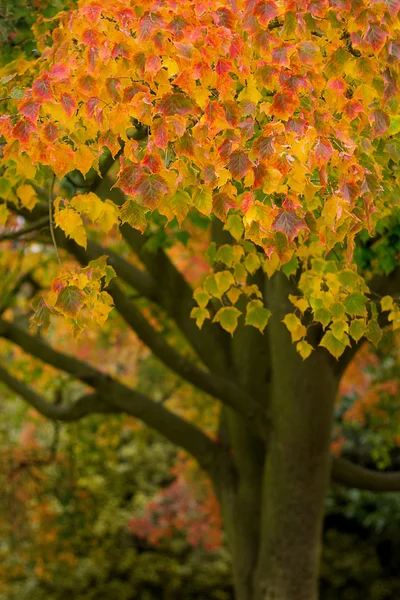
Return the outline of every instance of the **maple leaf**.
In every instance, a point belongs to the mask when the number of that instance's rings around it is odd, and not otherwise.
[[[14,138],[24,143],[26,143],[29,141],[31,134],[37,131],[36,126],[29,120],[25,120],[21,119],[12,129],[12,134]]]
[[[271,1],[259,0],[253,10],[254,17],[255,15],[259,21],[261,25],[267,25],[273,19],[277,17],[279,13],[276,3]]]
[[[298,99],[296,97],[293,93],[288,91],[289,92],[284,92],[276,93],[269,111],[270,114],[285,119],[293,115],[293,113],[297,107],[298,103]]]
[[[78,287],[74,286],[66,286],[61,290],[59,294],[56,302],[55,307],[62,311],[64,314],[72,317],[76,317],[78,313],[83,306],[84,294]]]
[[[39,110],[41,106],[41,103],[33,100],[28,100],[19,106],[19,112],[30,120],[33,121],[37,121],[39,114]]]
[[[328,140],[319,139],[316,144],[314,149],[317,165],[321,166],[327,163],[333,154],[333,150],[332,146]]]
[[[76,102],[72,95],[68,93],[63,93],[60,98],[60,102],[66,113],[70,118],[74,113],[76,109]]]
[[[157,174],[152,174],[147,176],[142,176],[133,188],[133,192],[141,196],[141,197],[148,207],[154,209],[157,205],[157,201],[163,196],[169,192],[169,186],[164,178]]]
[[[252,163],[245,152],[239,150],[232,153],[229,160],[228,168],[231,173],[233,178],[237,179],[241,179],[248,173],[252,166]]]
[[[156,119],[152,125],[152,133],[154,133],[154,141],[157,147],[164,149],[168,146],[168,135],[166,125],[164,119]]]
[[[120,210],[120,217],[122,223],[128,223],[132,228],[140,230],[143,234],[146,229],[148,224],[147,218],[146,216],[149,211],[146,207],[141,206],[129,198],[123,205]]]
[[[289,241],[292,242],[301,229],[307,230],[309,229],[307,225],[304,220],[296,215],[295,211],[282,208],[279,211],[278,215],[275,219],[272,224],[272,229],[275,231],[279,231],[285,234]]]
[[[179,92],[167,95],[162,98],[157,105],[157,110],[161,113],[166,116],[180,115],[183,116],[189,114],[197,114],[199,110],[190,98]]]
[[[383,29],[375,23],[371,23],[368,28],[363,38],[364,41],[371,46],[374,51],[379,52],[385,46],[386,40],[388,36],[388,32]]]
[[[253,151],[258,159],[263,160],[270,157],[274,154],[274,142],[273,137],[269,136],[259,136],[255,141],[253,145]]]
[[[374,137],[380,136],[386,132],[389,128],[390,124],[390,118],[388,114],[382,110],[378,109],[372,112],[370,116],[370,120],[373,124],[373,133]]]
[[[49,74],[45,73],[38,79],[33,83],[32,88],[32,92],[35,98],[39,98],[43,100],[53,100],[54,96],[51,85],[51,79]]]
[[[120,188],[125,194],[129,195],[133,195],[135,191],[137,184],[141,178],[143,174],[143,168],[139,165],[131,165],[121,169],[118,175],[118,178],[115,184],[115,186]]]

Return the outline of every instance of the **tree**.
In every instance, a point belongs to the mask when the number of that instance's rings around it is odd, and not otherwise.
[[[399,115],[399,2],[277,2],[261,0],[187,3],[116,0],[112,3],[80,1],[78,9],[59,14],[37,39],[41,56],[34,64],[12,63],[4,67],[1,130],[4,137],[1,217],[4,265],[19,265],[19,276],[6,278],[0,336],[87,386],[74,404],[56,404],[17,377],[6,357],[0,371],[2,381],[50,419],[75,420],[91,413],[124,412],[138,418],[192,455],[213,480],[232,554],[237,600],[315,600],[324,499],[330,478],[345,485],[374,490],[400,490],[398,473],[377,473],[343,459],[329,458],[333,407],[340,379],[365,338],[378,345],[387,322],[399,327],[398,213]],[[63,318],[78,336],[82,330],[104,324],[113,306],[153,354],[180,379],[211,396],[221,408],[218,434],[214,437],[186,418],[96,366],[59,349],[49,324]],[[179,268],[179,245],[190,237],[208,246],[209,272],[195,290]],[[38,335],[26,329],[24,303],[9,309],[9,299],[22,294],[27,280],[36,297],[31,324],[41,329]]]

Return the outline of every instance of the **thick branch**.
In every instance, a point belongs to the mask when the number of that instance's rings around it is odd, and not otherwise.
[[[193,425],[141,393],[131,389],[91,366],[73,357],[55,350],[39,337],[31,335],[13,323],[0,319],[0,335],[18,345],[26,352],[54,367],[70,374],[95,389],[98,394],[111,406],[139,419],[194,456],[202,467],[212,475],[215,465],[216,455],[219,449],[206,434]]]
[[[211,370],[221,375],[229,375],[228,354],[225,349],[229,344],[228,333],[206,321],[201,330],[197,327],[195,320],[190,317],[191,310],[196,306],[193,296],[193,290],[182,274],[175,266],[165,252],[161,248],[154,252],[148,251],[145,246],[146,238],[138,231],[125,224],[120,229],[125,240],[141,260],[158,285],[156,299],[174,321],[204,364]]]
[[[333,482],[352,488],[377,492],[391,492],[400,491],[400,472],[379,472],[357,465],[346,459],[340,458],[333,458],[331,474]]]
[[[109,290],[118,311],[130,327],[136,332],[139,337],[163,363],[181,377],[201,390],[220,400],[251,421],[257,421],[263,425],[263,410],[254,399],[234,383],[213,373],[205,371],[180,354],[166,342],[162,336],[157,332],[136,307],[126,296],[115,282],[111,282]]]

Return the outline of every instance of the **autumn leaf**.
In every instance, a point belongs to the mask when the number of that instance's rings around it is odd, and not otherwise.
[[[279,231],[285,234],[289,241],[292,242],[297,236],[301,230],[308,230],[308,226],[302,218],[297,217],[296,213],[292,210],[280,209],[278,215],[272,224],[272,229],[275,231]]]

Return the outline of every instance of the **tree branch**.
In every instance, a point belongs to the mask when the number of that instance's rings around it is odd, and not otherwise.
[[[143,394],[130,388],[86,363],[52,348],[41,337],[30,335],[13,323],[0,319],[0,335],[21,347],[24,351],[54,367],[70,374],[96,390],[96,396],[100,396],[109,406],[114,408],[108,412],[113,412],[117,409],[139,419],[194,456],[201,466],[213,477],[217,455],[220,449],[211,439],[195,426],[152,400]],[[8,381],[16,386],[15,382]],[[26,392],[21,386],[20,390]]]
[[[45,226],[49,224],[49,221],[47,217],[43,217],[35,221],[23,228],[16,231],[11,232],[7,232],[1,235],[0,236],[0,242],[19,239],[21,237],[25,235],[41,229]]]
[[[201,390],[222,401],[251,422],[266,426],[266,417],[262,407],[248,394],[236,384],[211,372],[205,371],[180,354],[166,342],[163,338],[151,325],[142,314],[121,290],[113,280],[109,286],[109,292],[113,298],[115,307],[130,327],[136,332],[139,337],[162,362],[182,378]]]
[[[334,457],[332,461],[331,477],[333,482],[347,487],[376,492],[391,492],[400,491],[400,472],[379,472],[357,465],[346,459]]]
[[[61,405],[49,402],[24,383],[10,374],[7,370],[0,366],[0,380],[15,393],[20,396],[40,413],[49,419],[67,422],[78,420],[89,414],[96,413],[106,413],[119,412],[115,406],[109,404],[102,399],[98,393],[94,393],[83,396],[71,405]]]
[[[193,298],[193,290],[182,274],[175,266],[165,252],[160,249],[155,252],[148,251],[145,247],[146,237],[126,224],[119,227],[125,240],[141,260],[158,285],[156,298],[158,302],[167,312],[176,324],[204,364],[211,370],[221,375],[229,376],[228,356],[224,349],[229,345],[228,334],[206,320],[201,330],[197,326],[194,319],[190,317],[191,309],[197,306]]]

